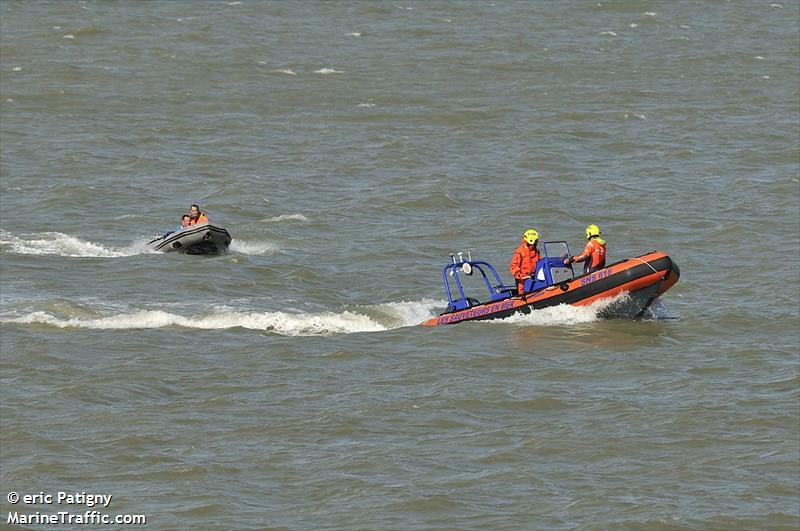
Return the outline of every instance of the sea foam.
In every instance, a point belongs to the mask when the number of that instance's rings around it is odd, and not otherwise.
[[[92,243],[70,235],[57,232],[38,233],[18,236],[0,230],[0,245],[10,247],[11,252],[19,254],[42,255],[56,255],[68,257],[80,257],[111,258],[129,256],[147,253],[148,251],[143,241],[121,249],[110,248],[100,244]]]
[[[143,310],[92,316],[82,312],[80,316],[70,315],[64,316],[45,311],[36,311],[13,315],[5,314],[0,323],[42,325],[66,329],[99,329],[103,330],[156,329],[175,327],[204,330],[221,330],[241,328],[288,336],[321,336],[384,331],[415,326],[435,315],[445,306],[445,301],[422,299],[424,300],[394,302],[345,308],[335,311],[306,312],[266,311],[242,311],[228,306],[212,308],[204,314],[181,315],[176,308]],[[603,312],[626,303],[630,296],[624,293],[613,298],[605,299],[583,307],[560,305],[533,311],[528,314],[516,314],[501,320],[481,321],[471,324],[479,326],[505,325],[526,326],[559,326],[593,322],[602,318]],[[667,318],[666,309],[657,304],[647,317],[654,319]]]
[[[302,214],[297,213],[295,214],[284,214],[277,216],[262,219],[261,222],[268,223],[273,223],[287,221],[300,221],[304,222],[308,221],[308,218]]]
[[[312,336],[382,331],[388,329],[365,315],[348,311],[340,312],[303,313],[215,311],[203,315],[185,316],[161,310],[147,310],[93,318],[79,317],[61,317],[42,311],[33,312],[19,317],[2,320],[7,323],[47,325],[62,328],[117,330],[128,329],[155,329],[171,327],[180,327],[192,329],[213,330],[240,328],[263,331],[288,336]]]

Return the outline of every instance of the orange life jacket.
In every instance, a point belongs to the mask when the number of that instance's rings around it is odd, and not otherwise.
[[[204,212],[200,212],[197,219],[190,218],[189,223],[190,227],[192,225],[203,223],[208,223],[209,221],[207,217],[205,216]]]
[[[586,273],[596,271],[605,267],[606,257],[606,245],[604,240],[593,237],[587,243],[582,254],[573,258],[573,262],[579,262],[588,261],[584,272]]]

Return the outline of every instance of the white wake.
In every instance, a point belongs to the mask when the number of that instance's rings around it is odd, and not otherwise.
[[[18,254],[37,255],[55,255],[69,257],[81,257],[112,258],[130,256],[148,253],[145,240],[135,242],[124,248],[114,248],[83,240],[74,236],[57,232],[49,232],[29,234],[18,236],[0,230],[0,246]]]
[[[60,316],[44,311],[37,311],[14,317],[3,317],[0,321],[4,323],[45,325],[60,328],[119,330],[126,329],[156,329],[174,327],[208,330],[243,328],[268,332],[289,336],[314,336],[384,331],[418,324],[431,316],[434,307],[442,305],[440,301],[417,301],[381,304],[374,306],[367,306],[336,312],[305,312],[293,313],[280,311],[262,312],[246,312],[222,308],[212,310],[207,313],[187,316],[165,310],[145,310],[92,317],[79,316]]]

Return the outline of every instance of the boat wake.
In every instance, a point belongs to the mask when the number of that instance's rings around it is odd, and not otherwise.
[[[419,301],[392,303],[348,309],[337,312],[304,312],[294,313],[279,311],[265,312],[239,311],[225,307],[216,308],[205,314],[185,315],[163,310],[144,310],[106,315],[91,311],[82,311],[80,316],[59,315],[55,312],[36,311],[17,316],[7,316],[0,319],[2,323],[46,325],[64,329],[94,329],[113,330],[136,329],[156,329],[174,327],[211,330],[242,328],[290,336],[315,336],[384,331],[414,325],[431,316],[434,308],[442,305],[441,301]],[[86,313],[98,313],[95,317]]]
[[[591,322],[606,318],[621,317],[632,317],[630,308],[634,302],[628,293],[624,292],[612,298],[602,299],[585,306],[575,306],[563,304],[535,310],[527,314],[521,313],[515,314],[499,322],[525,326],[534,325],[542,326],[555,325],[571,325]]]
[[[151,253],[146,247],[145,239],[133,243],[129,246],[124,248],[114,248],[83,240],[74,236],[57,232],[49,232],[29,234],[18,236],[0,230],[0,249],[19,254],[34,255],[55,255],[69,257],[115,258]]]
[[[89,258],[112,258],[127,257],[145,254],[162,254],[147,247],[147,243],[152,237],[143,237],[122,248],[117,248],[87,241],[71,235],[57,232],[48,232],[16,235],[0,230],[0,250],[23,255],[53,255],[66,257]],[[239,254],[252,255],[261,255],[275,253],[279,249],[274,243],[259,241],[249,241],[233,239],[229,248],[230,252]]]
[[[83,307],[66,310],[62,305],[57,310],[18,312],[8,313],[0,318],[0,324],[41,325],[65,329],[88,329],[115,330],[179,328],[206,330],[218,330],[242,328],[287,336],[322,336],[387,331],[417,325],[435,315],[446,303],[442,301],[425,299],[417,301],[408,301],[343,308],[339,311],[310,312],[258,311],[243,311],[225,307],[217,307],[204,314],[183,315],[173,310],[151,309],[111,314]],[[533,311],[528,314],[517,314],[501,320],[477,321],[472,324],[481,325],[545,326],[572,325],[596,321],[609,316],[608,310],[627,303],[627,294],[622,294],[612,299],[602,300],[588,306],[580,307],[561,305]]]
[[[564,304],[546,308],[535,310],[527,314],[519,313],[502,320],[501,322],[509,324],[527,326],[572,325],[597,321],[600,317],[603,308],[605,308],[609,301],[599,301],[593,304],[581,307]]]

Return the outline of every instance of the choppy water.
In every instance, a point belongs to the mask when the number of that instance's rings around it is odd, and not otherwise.
[[[800,5],[793,2],[11,2],[0,2],[0,228],[1,466],[3,522],[11,509],[5,493],[84,491],[115,496],[108,513],[142,513],[154,529],[307,528],[462,528],[795,529],[800,525],[800,114]],[[576,249],[588,222],[602,226],[611,261],[654,249],[668,251],[681,267],[682,279],[659,303],[656,320],[599,320],[597,309],[556,308],[502,321],[428,329],[413,326],[443,308],[439,273],[450,251],[467,249],[504,269],[522,231],[533,225],[546,239],[568,239]],[[234,234],[232,251],[218,258],[147,254],[147,238],[174,227],[183,210],[195,201]]]

